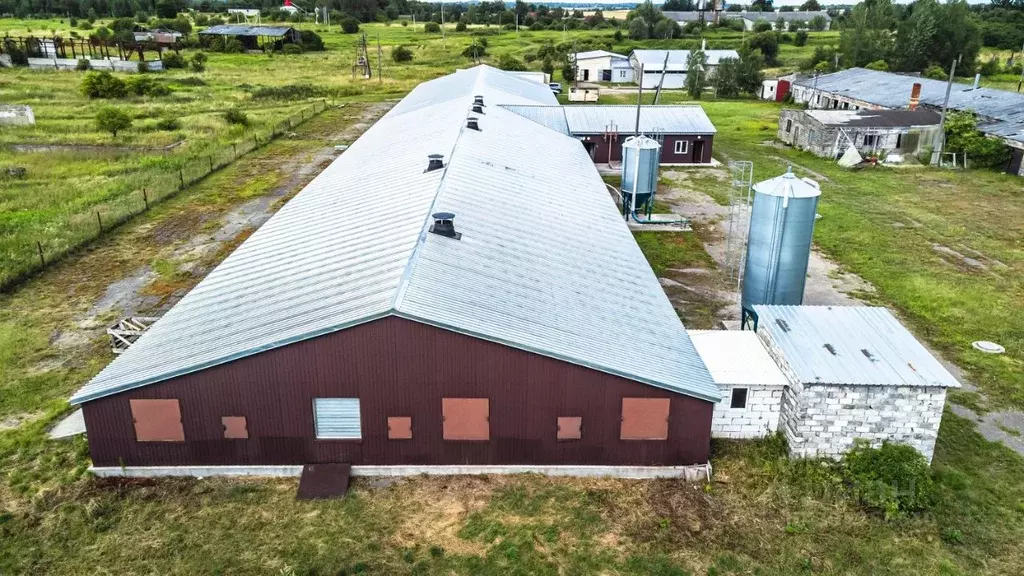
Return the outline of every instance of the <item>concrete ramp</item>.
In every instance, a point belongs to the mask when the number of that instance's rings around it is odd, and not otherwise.
[[[297,496],[298,500],[307,500],[339,498],[345,495],[348,489],[351,470],[351,465],[347,463],[326,463],[324,464],[309,464],[304,466],[301,475]]]

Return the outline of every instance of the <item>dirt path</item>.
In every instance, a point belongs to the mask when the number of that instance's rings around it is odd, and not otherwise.
[[[53,378],[53,388],[35,397],[62,398],[113,358],[104,329],[119,318],[134,315],[160,316],[225,257],[341,153],[335,146],[350,144],[391,107],[391,103],[353,104],[329,111],[297,128],[295,133],[278,140],[256,154],[250,154],[157,207],[148,216],[128,224],[80,254],[66,260],[2,301],[0,321],[18,322],[26,334],[49,333],[49,338],[40,349],[24,351],[25,362],[12,365],[6,384],[15,389],[29,378]],[[40,416],[28,400],[14,413],[0,402],[0,428],[13,428]]]
[[[715,318],[722,324],[731,327],[737,325],[740,315],[738,285],[728,272],[730,260],[738,257],[734,251],[730,257],[728,235],[730,210],[705,193],[708,183],[715,180],[726,182],[730,179],[729,170],[722,168],[707,168],[698,172],[665,170],[660,175],[673,183],[669,186],[659,185],[658,197],[677,213],[690,219],[706,250],[718,268],[692,268],[673,270],[660,279],[670,299],[681,310],[691,310],[698,307],[715,309]],[[810,255],[804,301],[807,305],[860,305],[871,304],[861,299],[875,293],[875,287],[855,274],[850,273],[816,249]],[[1024,412],[1011,410],[987,412],[983,410],[976,411],[949,398],[951,409],[956,415],[973,420],[984,438],[1002,443],[1024,456]],[[970,394],[984,407],[988,398],[974,386],[959,367],[943,359],[939,353],[931,351],[963,385],[962,391]],[[734,220],[733,239],[746,238],[745,229],[750,214],[743,209]]]

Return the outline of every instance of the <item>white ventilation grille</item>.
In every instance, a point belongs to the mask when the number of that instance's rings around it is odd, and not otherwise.
[[[360,405],[358,398],[315,398],[314,403],[314,412],[317,439],[361,439],[361,428]]]

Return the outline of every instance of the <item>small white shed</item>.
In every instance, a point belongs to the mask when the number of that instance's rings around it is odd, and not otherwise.
[[[778,427],[783,392],[789,381],[770,355],[756,333],[748,331],[706,330],[689,330],[689,334],[694,346],[722,393],[723,399],[715,406],[712,424],[712,436],[726,438],[757,438],[775,432]]]

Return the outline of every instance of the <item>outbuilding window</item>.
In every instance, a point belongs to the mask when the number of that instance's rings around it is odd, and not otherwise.
[[[468,441],[484,441],[489,440],[489,400],[485,398],[442,398],[443,440]]]
[[[185,441],[178,399],[130,399],[130,405],[136,436],[137,442],[181,442]]]
[[[333,439],[346,440],[361,439],[361,426],[360,403],[358,398],[314,398],[314,420],[317,439]]]
[[[388,429],[388,438],[392,440],[405,440],[412,439],[412,417],[388,417],[387,421]]]
[[[792,121],[791,119],[787,119],[785,127],[785,131],[786,133],[790,133],[792,128]]]
[[[666,398],[623,398],[620,439],[625,440],[666,440],[668,436],[668,423],[670,408],[670,400]]]
[[[674,145],[674,150],[675,154],[684,154],[688,153],[688,141],[682,140],[677,140]]]
[[[730,408],[737,409],[745,409],[747,402],[748,388],[733,388],[731,394]]]
[[[576,440],[581,439],[582,417],[557,417],[557,440],[561,441]]]

